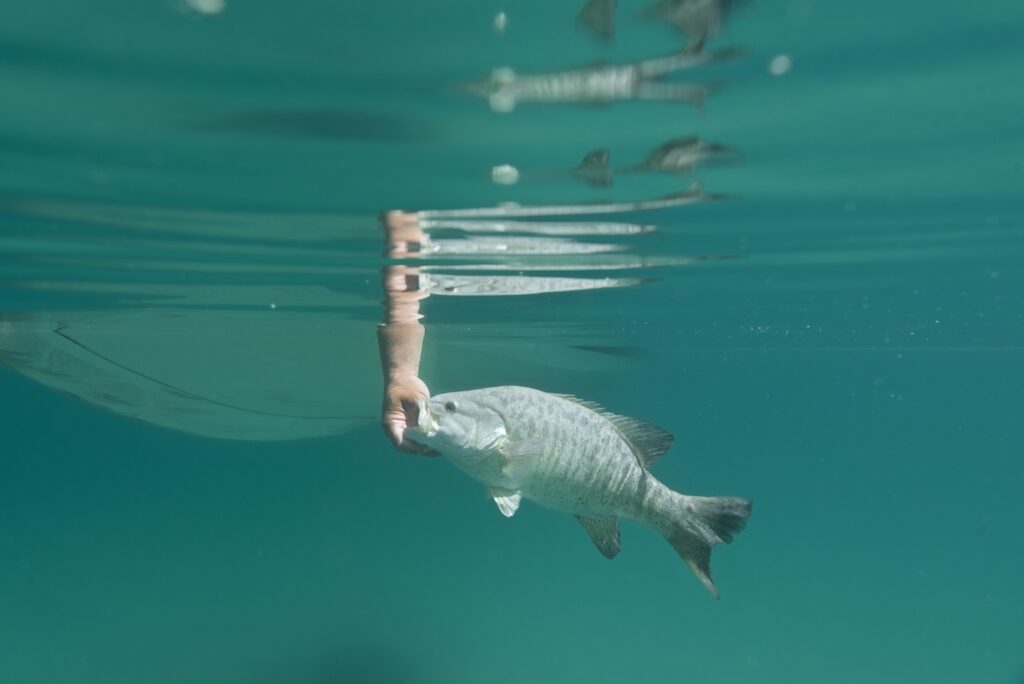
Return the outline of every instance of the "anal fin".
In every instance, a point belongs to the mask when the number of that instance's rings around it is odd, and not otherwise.
[[[580,516],[575,516],[586,531],[597,548],[606,558],[611,559],[617,555],[620,549],[620,534],[618,521],[616,517],[595,518]]]
[[[520,504],[522,497],[520,492],[492,487],[487,490],[503,516],[508,517],[512,517],[516,512]]]

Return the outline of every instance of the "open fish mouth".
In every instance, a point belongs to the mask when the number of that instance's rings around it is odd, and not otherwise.
[[[435,436],[440,426],[438,422],[433,416],[430,410],[429,403],[424,399],[417,399],[418,421],[417,425],[424,435],[428,437]]]

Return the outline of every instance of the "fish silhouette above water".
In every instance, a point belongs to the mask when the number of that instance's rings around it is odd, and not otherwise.
[[[619,518],[633,519],[661,533],[716,599],[720,595],[711,575],[710,558],[713,545],[730,542],[744,527],[751,511],[751,503],[743,498],[690,496],[670,490],[649,472],[649,466],[671,448],[672,435],[644,421],[611,414],[597,405],[564,395],[555,395],[524,387],[506,386],[435,395],[428,403],[420,401],[418,425],[407,429],[405,438],[443,454],[468,475],[486,485],[500,512],[507,517],[514,516],[523,498],[576,516],[602,555],[612,559],[620,550]]]

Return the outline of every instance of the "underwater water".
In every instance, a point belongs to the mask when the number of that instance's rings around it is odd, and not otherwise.
[[[428,3],[74,0],[0,5],[0,640],[0,683],[407,684],[595,682],[812,683],[1024,681],[1024,461],[1024,88],[1024,10],[1012,3],[760,2],[738,6],[704,49],[743,48],[743,53],[667,79],[708,84],[707,102],[516,103],[479,99],[464,86],[508,66],[517,76],[673,55],[687,40],[664,22],[638,16],[644,2],[619,2],[613,42],[603,41],[575,18],[582,3],[529,1]],[[420,375],[434,393],[511,384],[576,395],[665,427],[677,443],[651,471],[672,488],[692,494],[745,496],[755,502],[748,528],[714,553],[716,602],[657,533],[625,521],[620,556],[605,561],[572,517],[526,502],[512,520],[500,516],[482,488],[444,460],[396,452],[380,430],[382,379],[376,331],[385,314],[382,269],[400,265],[418,274],[425,339]],[[509,202],[576,207],[510,238],[478,223],[476,238],[454,225],[433,227],[429,251],[385,254],[379,212],[490,207]],[[617,173],[610,188],[568,174],[590,150],[609,149],[612,168],[639,163],[657,145],[690,135],[729,146],[737,154],[689,174]],[[648,201],[685,190],[697,178],[707,201],[591,217],[594,203]],[[518,184],[492,183],[491,168],[506,163],[522,171]]]

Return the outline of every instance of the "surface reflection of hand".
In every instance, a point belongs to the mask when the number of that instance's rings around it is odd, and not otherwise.
[[[419,300],[429,296],[429,291],[421,286],[420,277],[420,268],[399,264],[387,266],[383,271],[382,284],[389,302],[398,301],[410,302]]]
[[[423,230],[420,222],[416,214],[399,211],[390,211],[381,215],[381,225],[386,234],[385,242],[387,251],[390,256],[399,256],[418,251],[429,242],[429,236]]]

